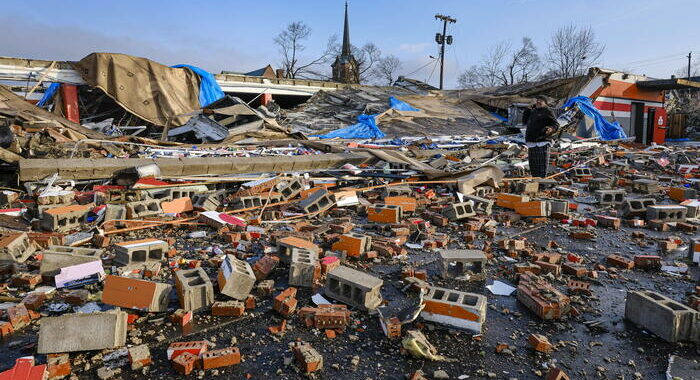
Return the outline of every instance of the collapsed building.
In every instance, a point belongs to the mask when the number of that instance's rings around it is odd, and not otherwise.
[[[441,91],[409,78],[400,78],[394,86],[379,87],[280,78],[266,69],[255,75],[202,73],[196,68],[170,68],[142,58],[107,53],[90,55],[77,63],[0,59],[0,80],[34,80],[29,88],[0,86],[0,113],[8,142],[0,148],[5,181],[0,212],[0,328],[3,377],[26,368],[48,376],[149,377],[197,374],[203,377],[299,377],[317,373],[354,378],[421,378],[430,369],[434,378],[468,376],[497,377],[496,372],[555,379],[629,374],[631,369],[645,376],[691,369],[700,334],[699,219],[700,164],[697,146],[666,144],[665,88],[678,85],[608,70],[592,68],[586,76],[489,89]],[[567,130],[553,145],[552,174],[545,178],[530,178],[521,136],[521,110],[542,94],[561,108],[569,99],[584,96],[601,112],[592,116],[573,105],[560,112]],[[610,140],[598,135],[598,116],[611,119],[628,138]]]

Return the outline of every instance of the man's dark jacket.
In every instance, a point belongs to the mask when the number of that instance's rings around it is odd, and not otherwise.
[[[553,127],[554,129],[558,126],[555,115],[551,109],[547,107],[541,107],[543,108],[526,109],[523,115],[523,121],[527,124],[525,136],[526,142],[542,142],[547,141],[549,136],[545,132],[546,127]]]

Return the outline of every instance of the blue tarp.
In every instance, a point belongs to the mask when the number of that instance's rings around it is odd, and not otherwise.
[[[55,83],[54,81],[47,89],[44,93],[44,94],[37,104],[37,106],[41,107],[43,106],[54,97],[55,93],[57,92],[60,87],[60,83]]]
[[[314,135],[317,137],[324,139],[334,138],[353,139],[369,138],[376,139],[385,137],[385,135],[378,127],[375,120],[376,114],[372,115],[360,114],[357,119],[359,123],[336,130],[323,135]],[[405,111],[421,111],[418,109],[413,107],[407,103],[399,100],[393,97],[389,97],[389,107],[395,109]]]
[[[595,129],[602,140],[609,140],[622,139],[627,137],[619,122],[610,122],[597,110],[588,97],[583,96],[579,96],[570,99],[564,104],[563,108],[568,108],[576,104],[581,112],[593,119]]]
[[[200,78],[200,87],[199,96],[200,106],[204,107],[225,96],[224,93],[216,81],[214,75],[198,67],[184,64],[176,65],[171,67],[176,68],[188,68],[197,74]]]
[[[389,104],[390,108],[402,111],[420,111],[420,109],[418,109],[412,106],[407,103],[397,99],[393,96],[389,98]]]
[[[357,138],[382,138],[386,136],[377,126],[375,120],[376,114],[370,115],[362,114],[357,117],[358,123],[350,126],[332,131],[324,135],[318,135],[318,137],[323,139],[336,138],[350,139]]]

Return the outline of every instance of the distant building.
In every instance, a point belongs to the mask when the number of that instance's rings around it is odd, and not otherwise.
[[[222,71],[221,74],[232,74],[250,76],[261,77],[270,79],[281,78],[284,76],[278,76],[284,72],[280,73],[278,69],[277,72],[272,66],[268,64],[268,65],[262,68],[252,71],[244,73],[242,72],[226,71]]]
[[[347,3],[346,1],[345,8],[344,33],[341,54],[337,56],[332,66],[332,75],[333,81],[349,84],[359,84],[359,71],[358,64],[355,58],[352,54],[349,33],[349,28]]]

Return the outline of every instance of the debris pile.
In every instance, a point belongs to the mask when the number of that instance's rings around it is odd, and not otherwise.
[[[398,88],[351,88],[315,95],[308,103],[287,112],[283,123],[229,96],[209,104],[182,125],[161,125],[160,133],[180,142],[134,137],[110,138],[30,105],[18,105],[14,93],[3,96],[5,103],[22,112],[2,118],[14,135],[13,146],[0,151],[3,161],[18,163],[18,171],[0,196],[0,327],[3,379],[30,372],[32,378],[111,377],[286,378],[339,376],[343,378],[546,378],[651,378],[667,370],[677,374],[694,365],[700,339],[700,200],[700,151],[695,144],[646,146],[624,141],[558,139],[552,147],[552,175],[542,179],[528,176],[526,149],[517,136],[489,134],[487,111],[469,112],[472,101],[445,93],[428,100]],[[349,124],[359,114],[380,114],[387,131],[410,133],[433,127],[438,114],[447,137],[429,137],[416,133],[410,138],[374,141],[289,139],[292,124],[315,134]],[[386,107],[386,98],[397,95],[422,111],[399,111]],[[484,132],[460,137],[454,131],[477,120]],[[500,102],[513,93],[482,93],[480,103]],[[546,88],[556,93],[571,84],[568,80]],[[274,125],[279,135],[263,137]]]

